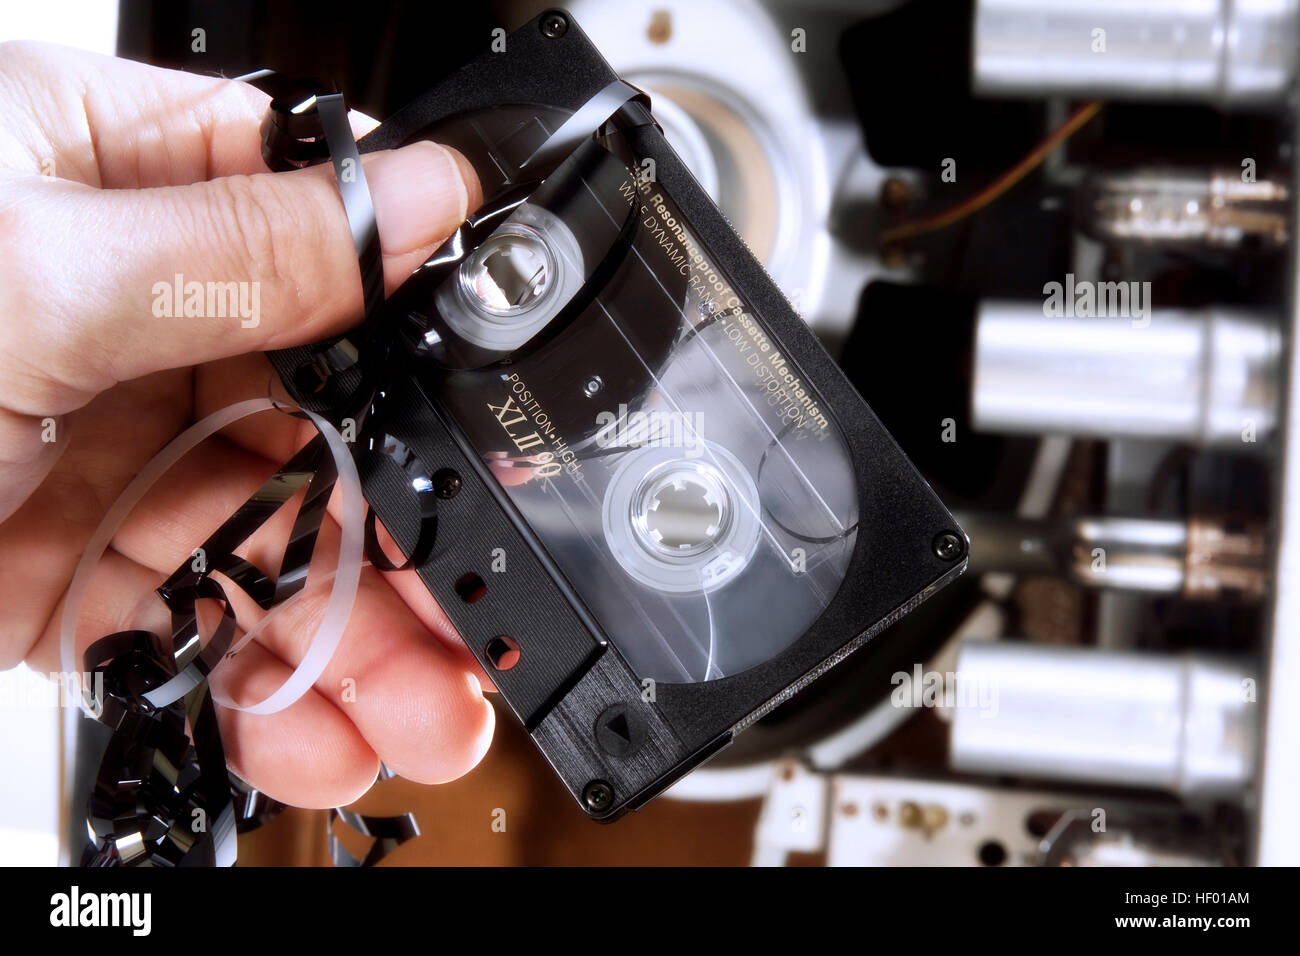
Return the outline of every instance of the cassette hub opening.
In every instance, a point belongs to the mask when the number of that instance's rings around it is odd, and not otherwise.
[[[461,268],[460,274],[462,291],[471,307],[496,316],[509,317],[531,310],[545,298],[554,286],[556,263],[548,244],[535,230],[522,224],[512,223],[502,228],[474,251]]]
[[[731,523],[732,505],[723,477],[713,466],[702,462],[670,462],[659,466],[646,476],[633,499],[632,523],[641,540],[652,553],[676,557],[692,557],[710,550],[723,538]]]
[[[584,278],[583,256],[578,240],[559,217],[541,207],[524,203],[488,237],[473,249],[435,293],[435,309],[455,336],[481,349],[504,353],[519,348],[549,323],[579,289]]]
[[[714,590],[737,577],[752,560],[761,535],[758,492],[751,476],[732,452],[714,442],[703,441],[697,449],[650,445],[628,455],[616,471],[606,491],[603,511],[607,544],[623,570],[634,579],[659,591],[679,594]]]

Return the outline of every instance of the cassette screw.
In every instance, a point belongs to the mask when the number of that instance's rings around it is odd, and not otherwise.
[[[564,16],[557,12],[552,12],[543,17],[539,25],[544,36],[552,39],[561,37],[567,32],[568,22]]]
[[[592,398],[603,389],[603,380],[597,375],[593,375],[585,384],[583,390],[586,397]]]
[[[583,791],[583,801],[591,811],[599,812],[609,807],[613,800],[613,792],[610,785],[600,780],[589,782]]]
[[[443,469],[435,474],[433,480],[436,496],[442,499],[449,499],[455,497],[462,488],[462,482],[460,476],[455,472],[449,469]]]
[[[933,542],[933,551],[940,559],[950,561],[959,558],[965,549],[960,537],[951,532],[943,532],[936,536]]]

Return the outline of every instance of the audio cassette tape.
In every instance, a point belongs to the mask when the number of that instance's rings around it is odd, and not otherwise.
[[[424,137],[456,147],[475,165],[485,205],[391,296],[379,314],[343,339],[271,354],[279,374],[302,407],[360,426],[355,454],[370,512],[366,535],[373,546],[380,521],[406,557],[399,566],[371,547],[375,564],[415,569],[577,802],[591,817],[605,821],[640,806],[956,576],[965,568],[968,539],[669,146],[643,93],[619,80],[568,14],[553,10],[527,23],[362,139],[361,150],[394,148]]]

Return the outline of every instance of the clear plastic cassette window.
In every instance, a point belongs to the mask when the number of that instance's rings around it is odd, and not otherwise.
[[[738,674],[784,651],[808,630],[839,589],[852,553],[857,521],[856,482],[847,448],[821,400],[660,184],[641,180],[642,167],[604,154],[563,166],[491,236],[435,294],[435,306],[455,335],[504,356],[499,364],[440,376],[436,394],[606,634],[639,676],[665,682],[704,682]],[[483,140],[476,151],[509,181],[501,144]],[[581,310],[549,328],[580,289],[589,293]],[[517,136],[527,121],[497,118]]]

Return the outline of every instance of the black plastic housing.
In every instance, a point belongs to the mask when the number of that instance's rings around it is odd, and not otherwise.
[[[729,743],[734,734],[795,693],[963,571],[966,563],[966,536],[655,127],[644,125],[629,132],[636,156],[654,158],[657,179],[676,201],[692,229],[727,270],[739,294],[761,315],[775,342],[813,388],[847,444],[857,479],[859,525],[844,584],[811,628],[782,653],[743,673],[697,684],[657,683],[651,696],[574,591],[448,413],[415,374],[385,384],[383,430],[407,446],[431,474],[450,469],[461,478],[459,492],[439,503],[437,545],[418,573],[585,813],[605,821],[638,807]],[[570,15],[558,35],[547,12],[506,37],[505,52],[486,52],[382,124],[360,144],[363,151],[393,148],[444,130],[457,114],[507,104],[573,112],[617,77]],[[402,469],[368,459],[362,462],[363,485],[370,504],[405,553],[414,547],[421,527],[408,476]],[[295,389],[295,371],[306,361],[310,350],[292,349],[271,356],[291,392],[307,407],[322,408],[320,398]],[[504,634],[520,647],[519,661],[508,670],[495,670],[488,648]],[[474,574],[488,585],[477,600],[467,604],[455,585]],[[941,555],[935,539],[954,534],[958,544]],[[493,574],[493,559],[503,552],[509,572]]]

